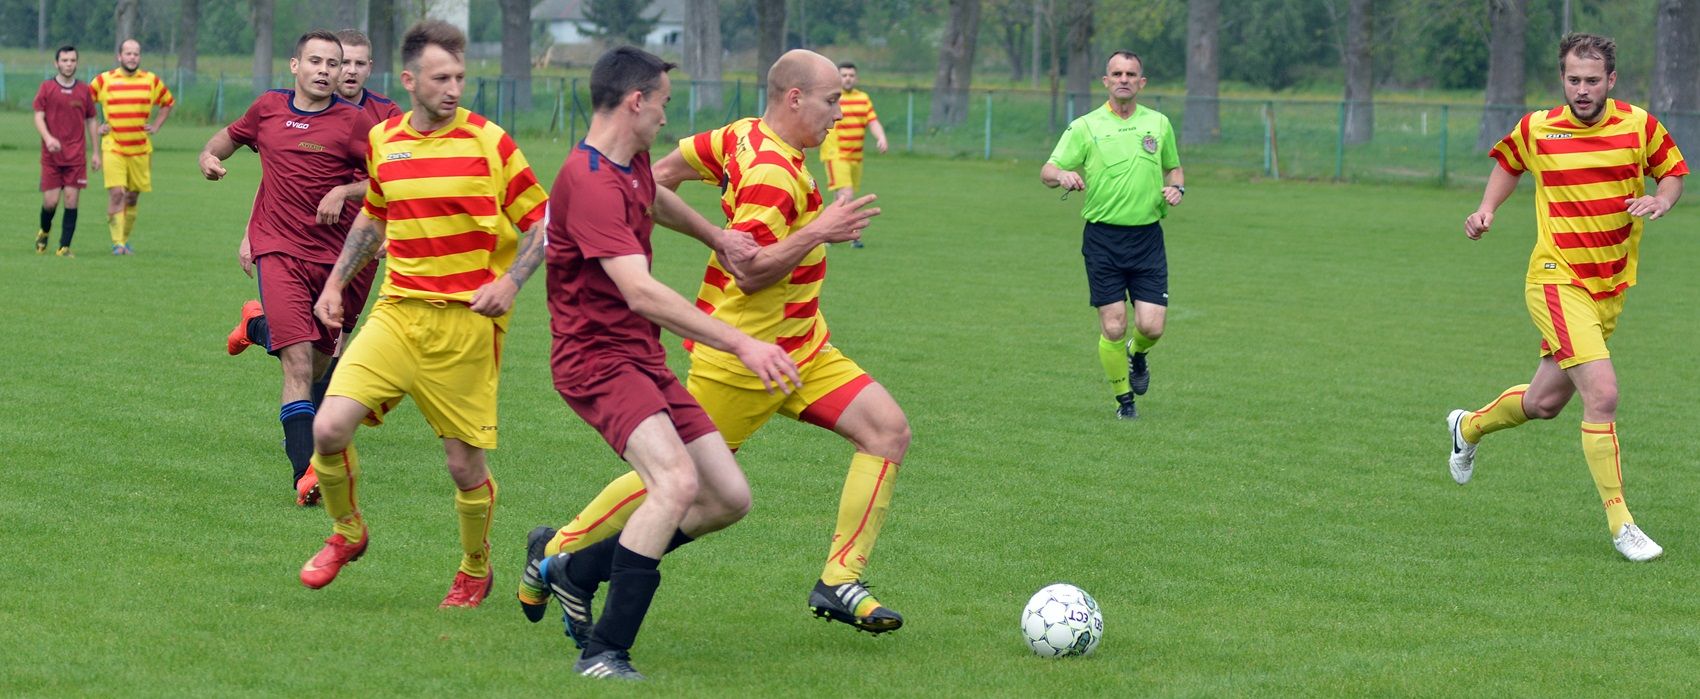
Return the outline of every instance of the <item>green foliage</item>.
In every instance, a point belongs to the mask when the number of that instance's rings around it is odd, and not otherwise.
[[[1186,69],[1187,9],[1185,0],[1101,0],[1095,22],[1097,27],[1096,43],[1104,56],[1115,50],[1130,50],[1141,56],[1147,78],[1166,82],[1184,80]]]
[[[1220,38],[1222,75],[1224,79],[1237,80],[1276,91],[1292,87],[1302,79],[1304,68],[1337,59],[1332,30],[1325,7],[1312,0],[1247,0],[1222,3],[1222,26]]]
[[[586,0],[582,6],[586,21],[578,23],[579,31],[585,35],[607,43],[628,43],[638,46],[643,46],[649,33],[654,29],[660,16],[659,11],[650,16],[643,15],[651,6],[653,0]]]

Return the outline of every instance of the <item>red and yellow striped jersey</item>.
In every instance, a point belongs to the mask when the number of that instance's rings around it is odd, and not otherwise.
[[[154,106],[169,107],[174,105],[174,96],[155,73],[139,69],[133,74],[116,67],[98,75],[90,84],[94,99],[103,106],[110,131],[102,138],[102,149],[126,156],[144,155],[152,152],[150,135],[143,128],[148,121]]]
[[[1527,282],[1541,284],[1568,283],[1585,288],[1596,298],[1615,296],[1636,283],[1639,241],[1644,221],[1627,213],[1625,200],[1645,195],[1644,177],[1684,176],[1689,172],[1681,153],[1664,127],[1647,111],[1618,99],[1606,104],[1606,113],[1595,125],[1585,125],[1565,106],[1530,113],[1489,153],[1505,171],[1518,175],[1530,170],[1536,174],[1537,241],[1530,259]]]
[[[370,180],[364,208],[366,215],[386,223],[388,250],[385,279],[380,292],[383,296],[469,303],[476,289],[504,275],[517,254],[518,233],[544,218],[548,198],[516,144],[501,127],[461,107],[450,124],[424,135],[409,125],[411,111],[378,124],[369,132],[370,151],[367,168]]]
[[[803,153],[780,139],[757,118],[746,118],[709,132],[698,134],[680,141],[680,153],[704,180],[722,187],[721,205],[731,228],[750,233],[760,245],[772,245],[814,220],[824,205],[818,187],[805,166]],[[806,255],[787,278],[747,295],[711,254],[696,301],[698,308],[755,338],[780,345],[801,366],[815,357],[828,338],[828,327],[819,308],[819,296],[826,270],[826,245],[820,245]],[[734,355],[697,343],[686,343],[694,358],[738,374],[753,375]]]
[[[830,132],[820,148],[821,160],[838,159],[858,161],[863,159],[864,142],[868,124],[878,119],[868,93],[858,90],[843,91],[839,102],[842,112],[842,117]]]

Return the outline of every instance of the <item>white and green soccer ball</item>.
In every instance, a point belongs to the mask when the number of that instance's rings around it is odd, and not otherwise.
[[[1092,654],[1098,646],[1103,634],[1103,619],[1098,604],[1092,596],[1076,586],[1065,583],[1055,583],[1039,590],[1028,602],[1022,613],[1021,627],[1023,638],[1035,654],[1045,657],[1083,656]]]

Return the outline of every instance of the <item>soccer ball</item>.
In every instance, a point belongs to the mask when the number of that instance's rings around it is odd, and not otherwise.
[[[1035,654],[1045,657],[1085,656],[1093,653],[1101,640],[1103,629],[1102,615],[1095,599],[1083,590],[1068,583],[1055,583],[1039,590],[1028,602],[1022,613],[1021,628],[1024,639]]]

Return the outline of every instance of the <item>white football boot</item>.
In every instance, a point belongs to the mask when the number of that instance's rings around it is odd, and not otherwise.
[[[1617,550],[1626,558],[1631,561],[1640,562],[1652,560],[1663,554],[1663,548],[1653,541],[1636,525],[1632,523],[1627,523],[1620,530],[1617,536],[1613,538],[1613,543]]]
[[[1477,445],[1467,442],[1462,435],[1462,423],[1469,411],[1459,409],[1451,412],[1447,419],[1452,444],[1449,460],[1449,466],[1452,477],[1460,485],[1466,484],[1473,476],[1473,464]]]

